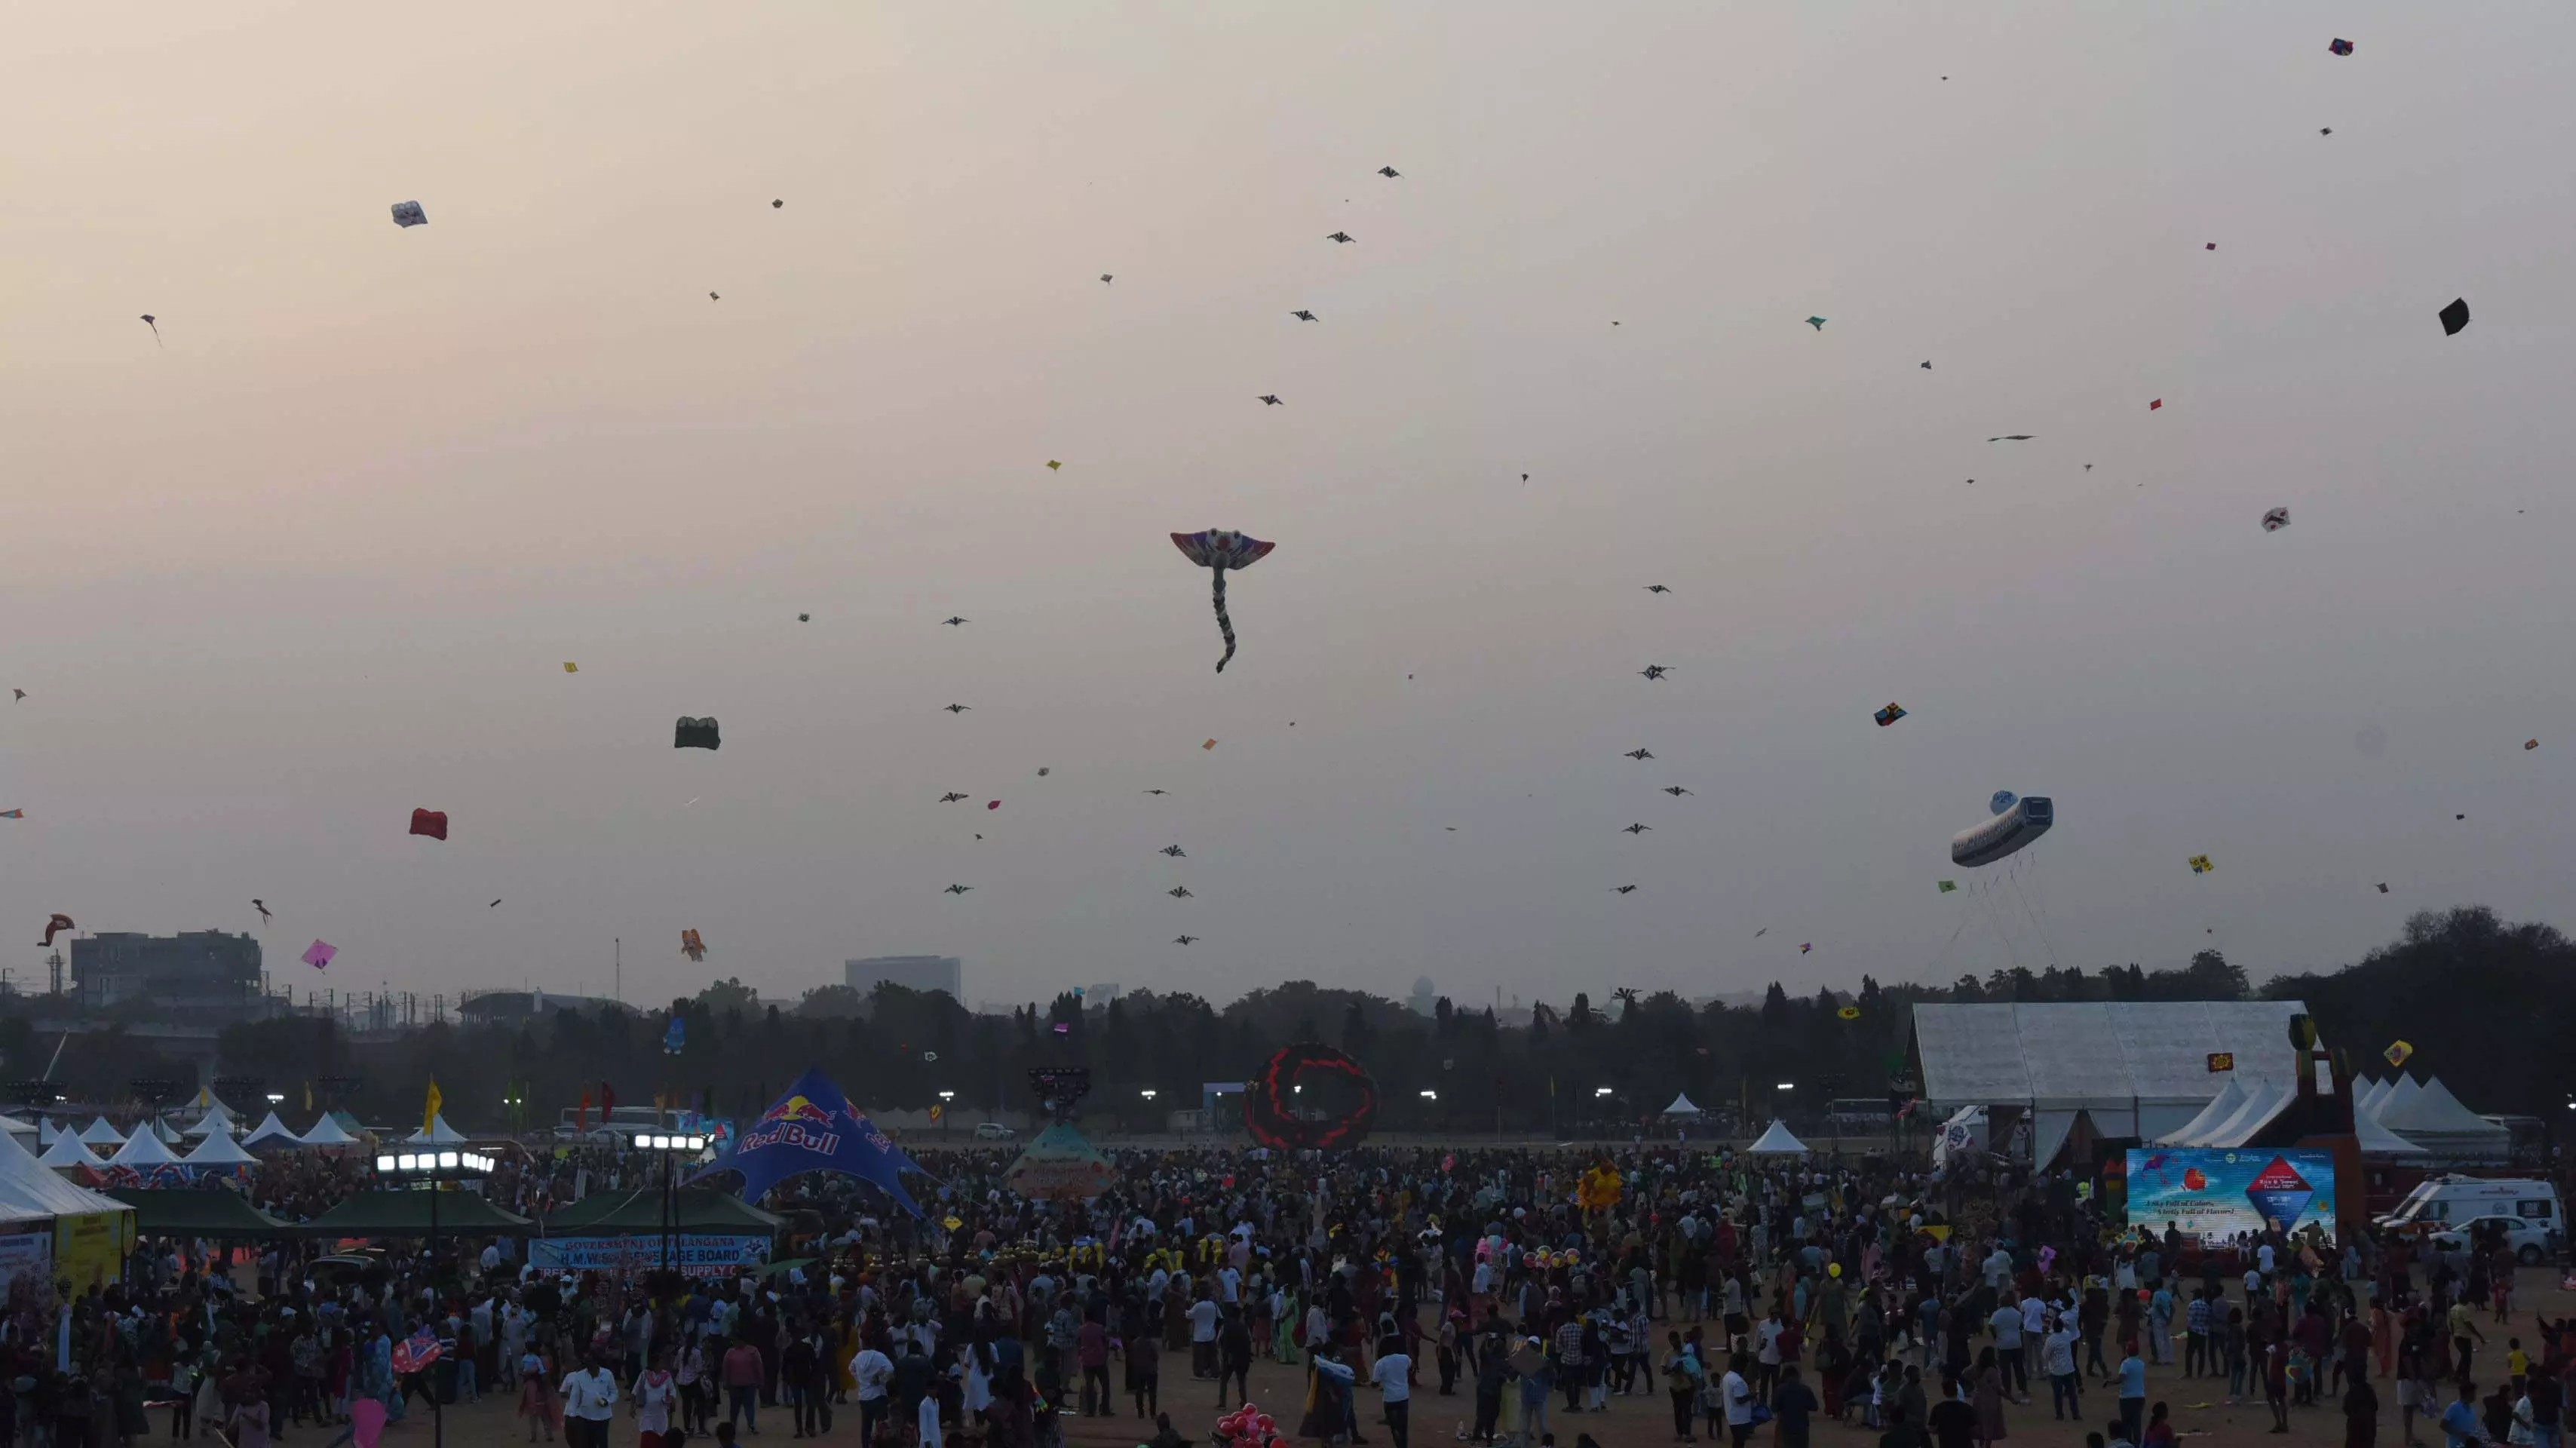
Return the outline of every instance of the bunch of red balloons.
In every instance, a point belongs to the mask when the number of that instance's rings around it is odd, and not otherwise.
[[[1223,1440],[1233,1448],[1292,1448],[1287,1439],[1279,1435],[1276,1419],[1247,1400],[1235,1410],[1219,1420],[1217,1428]]]

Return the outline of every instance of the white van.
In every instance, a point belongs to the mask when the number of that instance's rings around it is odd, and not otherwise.
[[[2437,1231],[2463,1229],[2474,1220],[2504,1217],[2514,1219],[2517,1225],[2511,1233],[2517,1247],[2539,1249],[2521,1252],[2527,1262],[2553,1249],[2566,1230],[2565,1212],[2555,1185],[2544,1180],[2482,1178],[2445,1175],[2425,1179],[2377,1224],[2383,1229]]]

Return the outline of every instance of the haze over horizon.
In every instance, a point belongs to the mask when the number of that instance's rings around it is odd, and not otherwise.
[[[0,93],[0,307],[12,513],[0,709],[0,907],[13,979],[39,978],[49,912],[93,930],[259,929],[273,979],[313,990],[604,989],[622,937],[627,999],[651,1004],[725,975],[790,998],[864,955],[959,955],[969,1000],[1029,1000],[1092,981],[1226,998],[1292,977],[1401,997],[1420,974],[1462,1002],[1631,986],[1701,995],[1952,978],[2016,964],[2173,966],[2214,945],[2257,978],[2357,960],[2418,910],[2464,904],[2566,924],[2576,596],[2563,472],[2576,189],[2563,185],[2576,13],[2537,4],[2108,7],[1454,3],[1376,6],[474,4],[429,15],[250,0],[211,11],[113,1],[19,15]],[[2055,831],[2008,863],[1963,871],[1946,847],[2000,789],[2054,798]],[[1241,651],[1221,676],[1207,580],[1167,536],[1215,527],[1278,544],[1228,585]],[[679,715],[720,718],[720,752],[672,749]],[[405,834],[414,807],[448,811],[446,843]]]

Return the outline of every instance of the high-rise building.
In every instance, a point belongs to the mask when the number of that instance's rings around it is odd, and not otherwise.
[[[864,998],[882,981],[919,991],[941,991],[962,1002],[962,963],[959,958],[924,955],[910,955],[845,960],[845,984]]]
[[[170,1010],[239,1008],[261,994],[263,957],[256,937],[207,930],[160,938],[137,933],[107,932],[71,941],[70,961],[75,995],[88,1007],[105,1007],[144,997]]]

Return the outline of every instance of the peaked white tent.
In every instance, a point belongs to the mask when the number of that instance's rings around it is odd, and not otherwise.
[[[185,1164],[196,1167],[222,1168],[257,1164],[257,1159],[237,1142],[229,1132],[220,1130],[210,1134],[184,1158]]]
[[[80,1139],[93,1146],[122,1145],[127,1138],[101,1115],[79,1133]]]
[[[470,1139],[446,1123],[442,1112],[433,1118],[428,1127],[416,1131],[403,1140],[408,1144],[450,1145],[466,1143]]]
[[[1746,1149],[1748,1154],[1776,1155],[1802,1155],[1808,1153],[1809,1148],[1791,1133],[1783,1121],[1775,1120],[1760,1138]]]
[[[2389,1128],[2372,1115],[2357,1109],[2355,1115],[2356,1139],[2360,1152],[2367,1157],[2410,1156],[2420,1157],[2427,1154],[2426,1149],[2413,1143]]]
[[[77,1133],[67,1130],[59,1134],[53,1144],[38,1159],[41,1165],[56,1169],[85,1168],[98,1169],[107,1165]]]
[[[258,1126],[241,1141],[247,1147],[275,1146],[290,1147],[301,1144],[301,1138],[272,1110]]]
[[[2374,1113],[2379,1100],[2388,1091],[2390,1082],[2366,1078],[2355,1084],[2355,1108],[2357,1114]]]
[[[40,1148],[50,1148],[63,1129],[49,1118],[42,1118],[38,1124],[38,1137]]]
[[[2219,1092],[2202,1111],[2181,1128],[2159,1139],[2158,1145],[2188,1146],[2197,1144],[2201,1136],[2215,1129],[2242,1107],[2246,1098],[2246,1090],[2230,1075]]]
[[[1678,1115],[1700,1115],[1702,1110],[1689,1100],[1686,1093],[1677,1094],[1672,1103],[1662,1113],[1669,1116]]]
[[[2507,1128],[2468,1111],[2438,1078],[2430,1078],[2407,1099],[2385,1107],[2377,1116],[2378,1125],[2401,1134],[2436,1161],[2464,1163],[2501,1161],[2510,1151],[2511,1134]]]
[[[0,1218],[18,1219],[51,1216],[77,1216],[131,1210],[127,1204],[77,1186],[57,1175],[12,1139],[0,1144]],[[61,1137],[77,1150],[86,1151],[85,1145],[69,1132]]]
[[[2295,1095],[2295,1086],[2281,1083],[2259,1082],[2247,1090],[2247,1098],[2231,1116],[2193,1144],[2200,1146],[2230,1148],[2240,1146],[2281,1111]]]
[[[302,1144],[317,1147],[358,1145],[358,1139],[345,1130],[333,1114],[324,1112],[313,1127],[298,1138]]]
[[[109,1160],[109,1165],[136,1167],[154,1166],[172,1164],[178,1161],[176,1154],[153,1132],[139,1128]]]
[[[2422,1091],[2423,1087],[2409,1075],[2401,1073],[2390,1085],[2390,1088],[2373,1103],[2372,1114],[2387,1123],[2391,1115],[2413,1101]]]
[[[239,1130],[238,1119],[231,1109],[218,1100],[208,1097],[211,1103],[197,1121],[186,1129],[185,1135],[200,1138],[210,1136],[218,1129],[230,1134]]]

